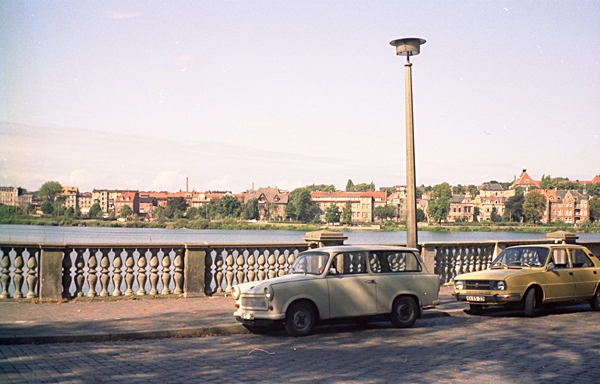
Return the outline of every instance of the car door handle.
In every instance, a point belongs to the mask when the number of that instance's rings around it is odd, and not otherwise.
[[[375,280],[373,279],[369,280],[364,280],[365,284],[366,283],[374,284],[375,282]]]

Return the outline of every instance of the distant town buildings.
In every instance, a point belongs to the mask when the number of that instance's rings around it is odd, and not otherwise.
[[[73,208],[77,213],[88,214],[93,204],[98,204],[104,216],[112,215],[119,216],[124,206],[128,205],[134,214],[142,218],[150,218],[157,207],[165,208],[170,200],[176,198],[183,198],[189,207],[200,209],[206,208],[210,204],[218,205],[221,199],[227,195],[233,196],[243,205],[254,199],[257,203],[259,220],[277,219],[286,220],[286,208],[290,195],[289,191],[273,187],[253,188],[238,194],[227,191],[212,191],[202,192],[192,191],[166,192],[108,189],[95,189],[91,192],[80,192],[77,186],[63,186],[61,193],[66,208]],[[493,221],[504,214],[507,200],[515,196],[518,188],[522,188],[526,195],[534,190],[546,198],[546,209],[541,220],[544,224],[559,221],[569,224],[578,224],[590,219],[590,198],[586,192],[586,187],[592,184],[600,184],[600,175],[595,176],[590,180],[574,181],[584,186],[583,191],[554,189],[540,189],[542,181],[533,179],[528,174],[525,168],[510,184],[493,182],[481,184],[474,192],[473,188],[454,188],[455,192],[461,192],[451,196],[447,222]],[[396,216],[388,220],[401,221],[406,220],[406,187],[401,185],[391,187],[381,188],[380,191],[350,192],[341,191],[329,192],[312,191],[310,197],[311,202],[316,204],[319,216],[324,222],[327,208],[336,205],[340,212],[349,204],[353,223],[372,222],[376,220],[375,209],[382,206],[393,206]],[[34,195],[18,187],[0,187],[0,205],[17,206],[24,210],[32,208],[41,214],[42,201]],[[423,192],[417,200],[417,206],[427,217],[427,209],[431,199],[431,190]]]

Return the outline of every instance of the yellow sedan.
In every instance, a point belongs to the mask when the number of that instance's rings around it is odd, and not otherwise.
[[[458,275],[455,279],[455,290],[454,297],[458,300],[470,305],[470,314],[480,314],[483,307],[491,306],[516,305],[524,307],[526,317],[535,316],[535,309],[543,305],[578,300],[588,300],[593,310],[600,310],[600,260],[585,247],[577,245],[563,244],[539,244],[506,248],[492,263],[487,270]]]

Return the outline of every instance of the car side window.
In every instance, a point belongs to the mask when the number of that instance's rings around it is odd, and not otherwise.
[[[570,268],[570,265],[566,250],[562,249],[555,249],[553,252],[551,261],[554,265],[554,268],[558,269],[565,268]]]
[[[418,272],[422,271],[422,267],[417,258],[412,252],[371,252],[369,255],[369,262],[371,269],[374,273],[397,272]]]
[[[584,268],[593,267],[594,265],[590,258],[586,255],[584,251],[580,250],[572,250],[571,253],[571,257],[573,265],[573,268]]]
[[[332,267],[336,268],[337,274],[342,274],[346,275],[351,274],[361,274],[367,272],[366,265],[366,259],[364,254],[360,252],[351,252],[347,253],[341,253],[336,255],[332,263]]]

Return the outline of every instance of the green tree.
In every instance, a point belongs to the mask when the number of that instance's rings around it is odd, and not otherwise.
[[[523,204],[525,200],[525,196],[516,194],[518,195],[509,197],[505,202],[505,209],[502,218],[503,221],[514,222],[520,222],[523,216]]]
[[[354,184],[351,179],[348,179],[345,189],[346,192],[353,192],[354,190]]]
[[[452,193],[456,195],[463,195],[465,192],[465,187],[459,184],[453,187],[452,188]]]
[[[375,185],[372,181],[371,183],[361,183],[354,186],[354,191],[357,192],[363,192],[374,191],[375,189]]]
[[[258,200],[259,199],[251,199],[244,205],[243,218],[246,220],[253,220],[259,219]]]
[[[189,207],[191,208],[188,208],[185,214],[185,217],[190,220],[194,220],[200,217],[200,214],[198,208],[194,207]]]
[[[474,197],[480,194],[479,190],[475,185],[471,184],[470,184],[467,188],[470,195]]]
[[[535,223],[539,222],[543,216],[544,211],[546,206],[546,198],[542,194],[535,192],[529,192],[527,195],[523,204],[523,215],[526,221],[530,222]]]
[[[426,217],[425,213],[422,209],[418,208],[417,207],[416,214],[417,218],[417,222],[424,222],[426,221]]]
[[[94,203],[90,208],[88,214],[89,217],[92,218],[98,218],[102,217],[102,211],[101,207],[99,203]]]
[[[595,222],[600,222],[600,198],[596,197],[595,198],[591,198],[589,201],[589,209],[590,221]]]
[[[152,211],[152,217],[158,219],[160,219],[164,217],[164,208],[160,206],[156,206]]]
[[[333,204],[328,206],[327,205],[325,212],[325,219],[327,223],[335,223],[340,222],[341,213],[337,204]]]
[[[60,183],[56,181],[48,181],[43,184],[36,194],[43,200],[54,202],[56,197],[62,193],[62,187]]]
[[[64,214],[65,216],[70,217],[74,217],[75,215],[75,209],[72,207],[68,207]]]
[[[494,205],[494,207],[492,207],[491,215],[490,216],[490,220],[493,222],[500,222],[501,220],[501,216],[497,213],[497,209]]]
[[[308,185],[304,188],[308,189],[310,191],[330,192],[335,192],[336,190],[335,186],[333,184],[329,185],[323,184],[317,184],[319,185],[311,184],[313,185]]]
[[[474,221],[479,221],[480,209],[479,207],[474,207],[474,211],[473,218]]]
[[[373,213],[375,217],[380,219],[382,222],[387,219],[390,219],[396,217],[397,213],[396,209],[394,206],[388,205],[384,205],[386,206],[381,206],[375,207]]]
[[[430,200],[428,206],[428,214],[430,218],[439,223],[447,218],[450,208],[450,200],[452,195],[451,188],[449,184],[444,182],[440,184],[433,186]]]
[[[597,184],[590,184],[586,185],[586,192],[590,197],[594,196],[595,197],[600,197],[600,183],[595,183]]]
[[[342,215],[341,222],[344,224],[352,224],[352,203],[349,201],[347,201],[344,206],[342,210]]]
[[[124,218],[128,217],[133,214],[133,210],[132,209],[129,205],[126,204],[121,208],[120,213],[120,217]]]
[[[224,195],[220,200],[219,204],[219,208],[218,210],[222,217],[227,218],[239,218],[242,211],[242,205],[236,197],[232,195]]]
[[[179,211],[179,215],[181,216],[183,212],[186,212],[188,205],[186,200],[182,197],[176,197],[169,200],[168,201],[165,208],[163,213],[166,217],[170,218],[174,217],[176,211]]]
[[[52,215],[54,212],[54,205],[51,201],[47,200],[43,202],[41,206],[41,210],[44,214],[48,215]]]
[[[315,203],[310,200],[311,195],[309,187],[304,187],[295,189],[290,193],[286,207],[286,214],[293,219],[296,220],[307,222],[311,221],[316,215],[317,211],[317,207]]]

